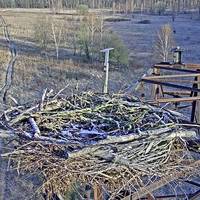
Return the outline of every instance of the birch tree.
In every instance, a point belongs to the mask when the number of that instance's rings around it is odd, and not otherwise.
[[[168,62],[172,55],[171,51],[175,44],[175,42],[173,36],[173,32],[171,26],[169,24],[165,24],[167,25],[162,26],[160,30],[157,34],[155,46],[155,52],[159,59],[164,62]]]
[[[52,33],[54,44],[56,51],[56,57],[58,61],[59,57],[59,50],[60,46],[63,36],[64,26],[64,22],[57,23],[59,22],[57,21],[56,20],[54,16],[51,21],[51,27]]]

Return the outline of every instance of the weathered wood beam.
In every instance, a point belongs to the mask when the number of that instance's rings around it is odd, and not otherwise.
[[[188,64],[181,64],[183,65],[177,64],[157,64],[153,67],[162,68],[168,68],[166,67],[171,68],[180,69],[177,67],[181,67],[179,68],[184,70],[184,69],[188,70],[186,69],[192,69],[196,70],[200,69],[200,64],[186,63]]]
[[[200,92],[200,89],[196,88],[189,87],[187,86],[179,85],[171,83],[164,82],[156,80],[154,80],[146,78],[143,78],[139,81],[141,81],[152,84],[161,85],[168,87],[182,89],[182,90],[186,90],[196,92]]]
[[[156,79],[164,79],[179,78],[183,78],[196,77],[200,76],[200,73],[194,73],[192,74],[183,74],[169,75],[165,75],[153,76],[143,77],[143,79],[151,80]]]
[[[198,100],[200,100],[200,96],[196,96],[198,97],[190,97],[176,98],[169,98],[157,99],[157,102],[160,103],[171,103],[186,102],[190,102]]]
[[[200,64],[195,64],[190,63],[183,65],[187,68],[195,69],[199,70],[200,68]]]
[[[183,67],[179,68],[176,68],[172,65],[156,65],[152,67],[154,68],[158,68],[163,70],[172,71],[182,72],[191,73],[195,73],[198,71],[194,70],[190,70],[181,68]]]
[[[192,93],[189,91],[164,91],[164,94],[170,95],[174,96],[172,95],[189,95]]]
[[[195,84],[200,83],[199,81],[189,80],[175,79],[162,79],[163,83],[165,81],[166,82],[170,82],[168,81],[172,82],[185,83]]]

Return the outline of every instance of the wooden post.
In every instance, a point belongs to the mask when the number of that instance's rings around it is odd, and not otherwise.
[[[94,192],[94,200],[103,200],[103,190],[101,186],[97,184],[95,184],[93,188]]]
[[[192,107],[191,118],[191,122],[195,122],[196,118],[196,113],[197,105],[197,101],[196,100],[192,102]],[[198,92],[194,92],[192,91],[190,96],[193,97],[197,97],[198,96]],[[193,88],[197,88],[198,90],[198,85],[199,84],[195,83],[193,84]],[[199,80],[198,79],[198,77],[195,77],[195,81]]]
[[[160,86],[155,84],[153,87],[152,94],[155,101],[160,97]],[[153,69],[153,73],[156,77],[156,75],[160,75],[160,69],[159,68],[155,68]]]
[[[200,100],[197,100],[196,105],[196,121],[199,125],[200,123]],[[198,90],[200,87],[200,75],[199,77],[198,75],[197,80],[199,83],[197,85]],[[200,93],[197,93],[197,96],[200,96]]]

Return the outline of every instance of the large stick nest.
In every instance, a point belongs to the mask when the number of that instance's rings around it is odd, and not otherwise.
[[[199,148],[198,143],[192,142],[185,138],[197,136],[192,124],[186,124],[182,116],[178,113],[161,108],[142,103],[136,98],[123,95],[98,95],[91,93],[85,93],[80,95],[74,95],[67,97],[59,94],[52,96],[44,94],[41,101],[32,107],[28,105],[13,107],[2,114],[1,118],[2,130],[2,135],[11,136],[15,138],[15,150],[3,155],[17,161],[18,170],[25,170],[33,172],[41,172],[45,178],[43,189],[51,194],[55,192],[58,193],[65,193],[74,183],[89,184],[97,184],[102,186],[111,195],[110,198],[115,198],[125,191],[138,192],[140,188],[147,187],[154,182],[177,173],[184,172],[182,177],[198,173],[199,167],[198,158],[193,156],[193,151],[199,152]]]

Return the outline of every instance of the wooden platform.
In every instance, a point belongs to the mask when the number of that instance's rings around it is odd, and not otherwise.
[[[200,123],[200,64],[167,64],[162,63],[160,64],[155,64],[152,68],[153,73],[147,76],[141,78],[140,82],[144,85],[149,84],[152,86],[152,92],[151,90],[152,97],[149,99],[145,93],[145,91],[142,95],[147,101],[151,101],[150,100],[156,104],[175,104],[179,103],[180,104],[185,102],[187,103],[191,103],[191,121],[193,122]]]

